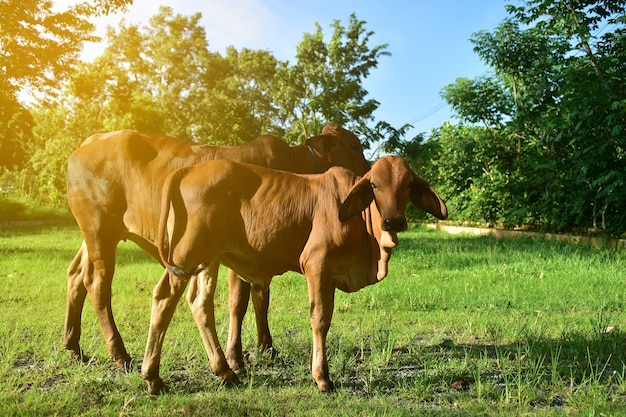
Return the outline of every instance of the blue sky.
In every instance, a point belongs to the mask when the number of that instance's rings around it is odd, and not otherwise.
[[[442,88],[459,77],[475,78],[488,70],[473,51],[469,39],[473,33],[482,30],[491,30],[507,16],[505,6],[510,0],[385,0],[225,0],[136,0],[126,13],[107,17],[98,21],[99,33],[103,34],[107,25],[115,26],[122,17],[133,23],[145,22],[158,11],[159,5],[169,5],[177,13],[188,15],[197,12],[202,13],[210,50],[222,52],[229,44],[239,49],[244,47],[269,50],[279,59],[293,61],[297,44],[302,40],[304,32],[315,32],[315,22],[320,23],[327,41],[332,34],[331,22],[336,19],[347,25],[350,14],[354,12],[357,18],[366,22],[365,29],[375,32],[370,45],[388,44],[388,50],[393,55],[380,57],[378,66],[363,83],[370,97],[380,101],[380,106],[375,115],[377,120],[385,120],[396,128],[410,122],[415,128],[409,132],[409,138],[420,132],[427,132],[451,118],[450,111],[439,95]],[[101,51],[98,46],[91,44],[84,53],[87,59]],[[55,0],[58,6],[69,0]]]

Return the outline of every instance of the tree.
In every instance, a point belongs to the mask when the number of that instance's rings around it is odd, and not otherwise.
[[[208,88],[204,100],[205,110],[203,115],[205,120],[203,124],[206,128],[205,137],[212,143],[226,145],[234,145],[251,140],[261,134],[272,134],[282,137],[283,131],[276,123],[278,109],[271,100],[271,93],[273,81],[277,69],[278,61],[269,51],[243,49],[239,51],[232,47],[228,47],[219,72],[210,72],[205,75],[212,78],[212,87]]]
[[[541,143],[546,145],[553,158],[567,163],[557,164],[569,190],[573,183],[579,192],[574,194],[566,192],[562,193],[557,203],[559,207],[566,207],[565,215],[559,213],[562,224],[598,227],[619,235],[626,231],[626,217],[622,211],[626,201],[626,189],[625,184],[626,160],[624,152],[626,140],[621,132],[626,124],[626,113],[623,108],[626,98],[626,72],[624,46],[626,35],[624,28],[626,0],[594,0],[549,2],[545,0],[530,0],[525,7],[509,7],[509,11],[526,24],[531,24],[548,35],[565,39],[570,47],[560,69],[561,80],[557,104],[543,113]]]
[[[315,33],[304,33],[304,38],[297,47],[296,64],[281,63],[276,76],[276,83],[273,91],[275,104],[283,110],[280,122],[286,128],[286,137],[289,141],[296,142],[320,130],[328,122],[343,125],[358,132],[369,132],[368,122],[373,121],[373,113],[380,104],[375,100],[366,98],[368,94],[361,83],[378,64],[378,60],[381,56],[390,55],[386,44],[370,47],[369,42],[373,32],[365,29],[366,22],[357,19],[355,15],[351,13],[347,29],[336,19],[331,25],[334,29],[331,39],[326,44],[321,26],[317,23]]]
[[[382,122],[371,128],[372,112],[378,105],[361,86],[362,81],[377,64],[378,56],[387,55],[385,44],[370,50],[368,44],[372,32],[365,32],[364,23],[352,15],[348,30],[335,20],[333,38],[328,45],[324,42],[320,27],[315,35],[305,35],[305,41],[298,46],[298,63],[294,66],[279,61],[268,51],[228,48],[224,55],[210,51],[199,13],[188,16],[176,15],[170,7],[163,7],[144,25],[122,23],[108,30],[104,53],[91,62],[79,62],[63,84],[64,88],[54,103],[34,107],[36,141],[29,163],[32,168],[22,171],[29,184],[35,184],[40,198],[60,202],[64,193],[65,161],[83,139],[95,132],[129,128],[181,137],[203,143],[233,145],[251,140],[261,134],[273,134],[293,143],[320,131],[327,122],[340,124],[366,137],[374,138],[388,148],[401,143],[407,127],[395,129]],[[316,47],[322,58],[314,59]]]
[[[75,118],[98,121],[100,126],[99,130],[113,130],[123,128],[133,128],[145,131],[163,133],[193,139],[198,128],[193,115],[199,112],[204,81],[202,75],[204,69],[210,65],[211,57],[203,28],[199,25],[200,13],[188,17],[174,15],[171,8],[162,7],[159,13],[152,17],[147,27],[122,23],[117,29],[109,28],[107,35],[108,44],[103,54],[90,63],[85,63],[71,76],[66,102]]]
[[[407,147],[407,143],[404,138],[409,129],[414,127],[408,123],[398,128],[393,127],[392,125],[385,121],[379,121],[371,131],[373,134],[367,136],[375,147],[374,152],[375,159],[379,158],[381,152],[386,153],[391,153],[396,152],[403,153]],[[419,136],[414,139],[419,140]]]
[[[22,165],[25,161],[32,136],[32,118],[28,115],[28,110],[21,102],[20,95],[26,92],[40,96],[55,93],[60,81],[71,69],[71,65],[77,57],[84,41],[92,39],[90,33],[94,27],[73,9],[63,12],[52,12],[52,1],[44,0],[28,1],[6,0],[0,2],[0,130],[2,158],[0,156],[0,166],[9,167]]]
[[[0,89],[0,167],[11,168],[17,168],[21,166],[27,158],[28,145],[32,138],[32,132],[33,122],[32,117],[28,110],[18,101],[14,94],[10,93],[9,89]]]
[[[92,0],[79,3],[74,7],[79,14],[86,16],[99,16],[108,15],[119,10],[125,10],[127,6],[132,4],[133,0]]]
[[[551,229],[565,230],[577,227],[598,227],[615,234],[622,234],[626,229],[626,215],[622,212],[626,202],[626,140],[622,134],[626,121],[626,77],[625,52],[626,36],[623,0],[573,1],[530,0],[520,7],[507,6],[512,17],[505,20],[492,32],[481,31],[473,36],[474,49],[494,71],[488,76],[473,80],[461,79],[444,89],[444,98],[452,104],[464,123],[484,122],[498,131],[498,136],[511,156],[505,165],[488,162],[482,167],[485,173],[492,171],[502,175],[499,181],[513,198],[508,205],[500,205],[498,218],[537,222]],[[484,195],[496,177],[489,181],[472,183],[479,195]],[[487,199],[480,204],[482,214],[488,205],[496,207],[496,203]],[[461,138],[457,137],[457,146],[461,146]]]
[[[505,123],[511,119],[514,110],[512,93],[504,84],[502,80],[494,76],[483,76],[472,80],[467,78],[459,78],[454,83],[444,87],[441,94],[444,99],[461,118],[471,123],[482,123],[486,127],[496,128],[503,127]]]
[[[270,89],[277,65],[276,59],[268,51],[238,50],[228,48],[225,56],[209,51],[205,31],[200,24],[201,14],[197,13],[190,16],[175,15],[170,7],[161,7],[158,13],[144,26],[122,24],[117,29],[110,29],[107,35],[108,44],[103,54],[93,62],[84,64],[72,77],[68,96],[74,117],[100,121],[102,131],[128,128],[161,133],[205,143],[222,144],[238,144],[252,139],[260,133],[279,133],[272,127],[276,110],[271,103]]]
[[[576,49],[583,51],[597,76],[606,77],[606,72],[599,63],[593,42],[598,37],[593,33],[599,30],[602,23],[606,26],[626,22],[624,14],[626,0],[564,0],[556,2],[548,0],[528,0],[525,6],[519,6],[507,5],[507,10],[524,24],[534,24],[537,29],[553,35],[562,36],[573,41]]]
[[[437,189],[448,206],[452,219],[478,222],[503,223],[512,222],[512,216],[515,210],[510,210],[515,203],[512,196],[513,192],[510,186],[516,152],[511,146],[511,142],[501,130],[479,126],[455,126],[451,124],[446,124],[435,131],[429,142],[434,142],[439,156],[433,158],[432,164],[434,168],[433,182],[437,185]]]

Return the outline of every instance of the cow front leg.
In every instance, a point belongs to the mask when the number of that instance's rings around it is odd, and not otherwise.
[[[229,279],[229,326],[228,339],[226,353],[226,358],[230,368],[236,371],[243,370],[245,366],[244,364],[242,346],[242,325],[244,317],[246,313],[250,296],[250,284],[242,280],[233,270],[229,269],[228,275]]]
[[[88,258],[84,241],[81,247],[69,267],[67,275],[67,297],[66,312],[64,330],[64,348],[70,351],[70,357],[84,361],[89,360],[84,355],[80,346],[80,342],[82,318],[82,313],[87,293],[87,290],[83,282],[85,274],[89,274],[93,267]]]
[[[333,392],[334,386],[329,376],[326,348],[326,339],[331,322],[334,308],[334,288],[331,282],[322,282],[319,278],[307,276],[310,306],[310,318],[313,335],[313,342],[311,358],[311,368],[312,376],[321,392]]]
[[[186,286],[188,281],[169,274],[166,270],[153,291],[153,297],[149,332],[141,371],[141,375],[147,383],[149,393],[155,395],[159,394],[163,390],[165,386],[159,374],[162,347],[165,335],[174,313],[178,302]]]
[[[214,297],[218,276],[219,263],[213,262],[206,268],[193,278],[192,286],[188,293],[188,302],[202,338],[209,360],[212,371],[227,384],[238,384],[239,380],[237,376],[229,366],[218,339],[215,322],[214,305]]]

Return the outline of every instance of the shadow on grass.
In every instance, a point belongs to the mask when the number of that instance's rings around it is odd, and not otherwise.
[[[609,333],[587,334],[570,334],[558,339],[531,337],[512,344],[484,343],[456,344],[449,339],[438,345],[430,345],[417,341],[410,346],[395,347],[385,360],[381,360],[379,353],[357,347],[339,351],[329,348],[329,360],[331,364],[331,376],[338,390],[354,395],[368,397],[373,395],[396,396],[409,389],[415,394],[417,389],[423,390],[423,401],[434,401],[437,397],[475,389],[477,384],[490,384],[493,388],[504,390],[523,381],[528,386],[533,386],[542,393],[532,395],[546,398],[545,406],[553,406],[559,388],[567,387],[571,392],[587,389],[592,385],[602,386],[624,397],[626,369],[625,359],[626,333],[615,330]],[[309,346],[288,346],[288,352],[280,353],[274,360],[258,352],[248,353],[246,373],[242,377],[242,387],[279,389],[294,386],[314,386],[308,368]],[[183,368],[162,372],[174,392],[193,393],[219,389],[220,383],[208,370],[208,363],[203,355],[198,355]],[[466,383],[455,385],[459,380]]]
[[[375,362],[367,363],[376,353],[353,349],[354,367],[345,369],[345,374],[332,376],[339,382],[340,387],[357,395],[374,395],[393,396],[409,389],[414,395],[419,391],[421,401],[447,403],[463,392],[474,397],[487,394],[496,402],[510,402],[531,406],[551,407],[564,405],[573,396],[593,390],[602,390],[601,396],[612,397],[620,401],[626,401],[626,334],[616,329],[592,334],[571,333],[557,339],[531,336],[515,343],[484,343],[456,344],[451,340],[446,340],[437,345],[429,345],[418,342],[411,346],[395,348],[387,364],[376,368]]]
[[[26,222],[39,221],[62,220],[70,220],[72,217],[67,208],[50,206],[39,204],[37,202],[16,198],[0,196],[0,224],[11,222]]]

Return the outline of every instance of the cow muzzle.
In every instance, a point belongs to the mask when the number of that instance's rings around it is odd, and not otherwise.
[[[398,232],[405,231],[408,227],[407,223],[406,218],[384,218],[382,225],[382,230],[390,232]]]
[[[383,280],[387,276],[388,270],[388,263],[392,253],[393,248],[397,247],[398,239],[396,233],[390,232],[382,232],[379,243],[380,252],[380,256],[378,264],[377,279],[379,281]]]

